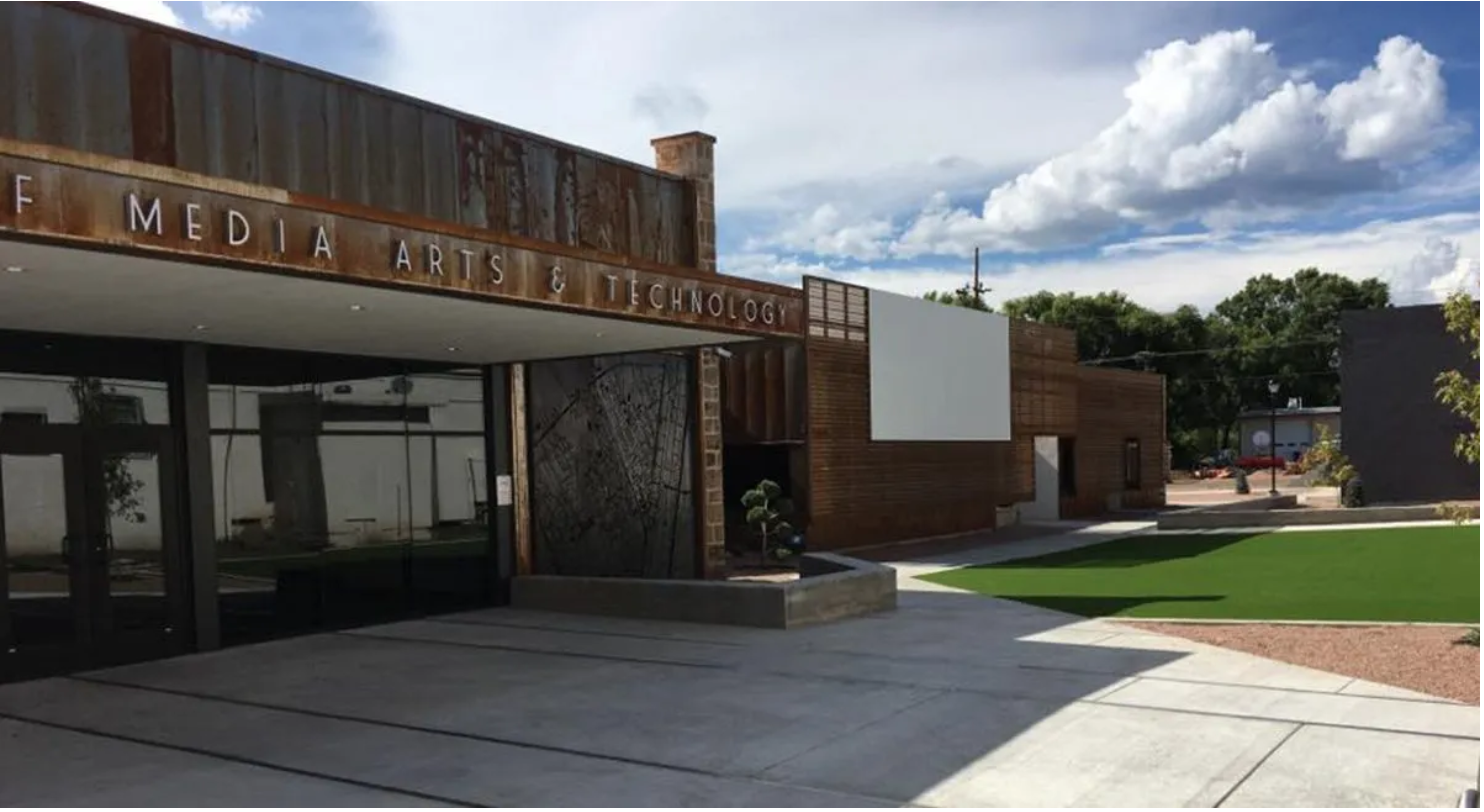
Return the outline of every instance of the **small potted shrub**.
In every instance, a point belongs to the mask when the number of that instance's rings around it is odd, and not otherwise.
[[[765,565],[769,561],[785,561],[797,555],[802,550],[802,541],[795,534],[791,520],[793,509],[792,502],[783,496],[781,487],[771,480],[764,479],[742,496],[741,502],[746,511],[745,522],[757,533],[759,561],[760,565]]]

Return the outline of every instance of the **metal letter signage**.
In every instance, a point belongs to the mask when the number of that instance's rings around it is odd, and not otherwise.
[[[500,244],[501,235],[448,223],[449,234],[390,223],[401,215],[371,212],[363,217],[319,210],[317,200],[299,206],[291,194],[267,200],[86,168],[0,153],[0,177],[9,198],[0,208],[0,235],[7,231],[42,234],[88,244],[104,243],[173,254],[182,262],[196,257],[353,280],[374,280],[466,292],[516,304],[523,302],[738,332],[801,335],[801,295],[797,291],[683,270],[634,268],[624,260],[589,259],[567,247],[554,252],[522,238],[508,238],[517,244]]]
[[[13,202],[15,214],[20,214],[26,206],[35,202],[26,192],[26,188],[32,182],[32,177],[24,174],[16,174],[13,178]]]

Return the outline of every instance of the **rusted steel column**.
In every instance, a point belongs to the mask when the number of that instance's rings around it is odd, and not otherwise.
[[[530,525],[528,428],[525,376],[525,364],[513,363],[507,369],[510,427],[509,441],[511,462],[515,575],[531,575],[533,567]]]
[[[686,178],[691,182],[694,216],[696,268],[714,273],[717,269],[714,181],[714,153],[715,137],[700,131],[652,139],[651,143],[656,155],[655,165],[660,171]]]

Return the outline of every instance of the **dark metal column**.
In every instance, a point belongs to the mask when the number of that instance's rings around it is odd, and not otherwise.
[[[220,647],[220,626],[218,608],[213,478],[206,345],[188,344],[182,346],[181,373],[179,380],[179,436],[182,440],[180,463],[183,513],[183,543],[186,547],[195,635],[195,649],[204,651]]]
[[[489,600],[502,606],[509,602],[511,580],[515,571],[515,537],[514,476],[525,476],[525,472],[513,471],[509,365],[482,367],[485,426],[485,449],[487,497],[490,531],[490,541],[494,565]],[[502,479],[510,484],[501,488]]]

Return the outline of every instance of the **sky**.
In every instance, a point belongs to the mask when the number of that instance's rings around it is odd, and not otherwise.
[[[1479,274],[1480,12],[1477,3],[455,3],[279,3],[100,0],[98,4],[417,96],[462,111],[652,166],[655,136],[702,129],[716,137],[719,270],[791,285],[809,273],[913,295],[967,284],[976,245],[990,302],[1045,290],[1084,293],[1119,290],[1152,309],[1209,308],[1259,274],[1287,275],[1305,267],[1390,281],[1397,303],[1431,302],[1456,289],[1477,291]]]

